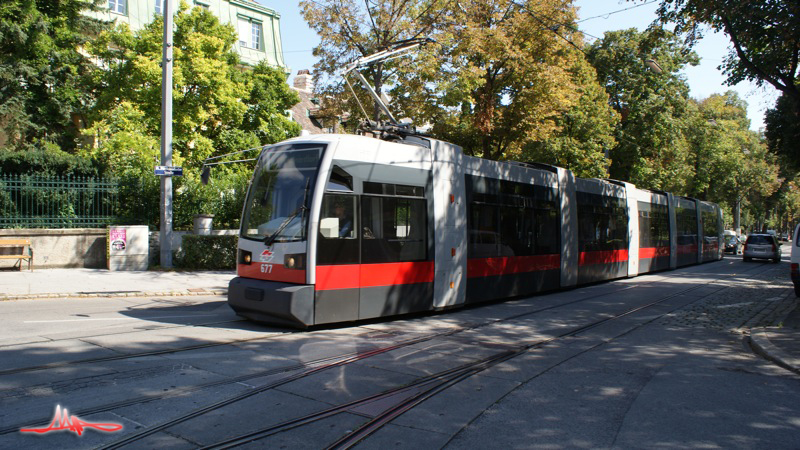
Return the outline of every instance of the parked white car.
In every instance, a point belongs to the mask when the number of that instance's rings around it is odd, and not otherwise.
[[[800,224],[798,224],[793,231],[791,244],[790,271],[791,279],[793,283],[796,296],[800,297]]]

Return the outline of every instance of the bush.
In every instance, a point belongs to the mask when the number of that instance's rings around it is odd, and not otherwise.
[[[203,270],[223,270],[236,268],[236,256],[238,240],[238,235],[207,236],[191,235],[184,235],[182,243],[182,247],[176,256],[174,262],[176,268]]]
[[[20,175],[34,175],[46,177],[61,176],[86,176],[93,177],[98,175],[97,169],[92,166],[92,162],[87,158],[67,153],[50,142],[36,146],[32,145],[23,150],[15,151],[0,147],[0,173]]]

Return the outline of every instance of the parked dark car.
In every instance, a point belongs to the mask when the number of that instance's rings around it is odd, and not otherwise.
[[[774,235],[768,234],[750,234],[745,242],[743,254],[743,259],[745,262],[750,261],[754,258],[765,259],[771,259],[774,263],[779,263],[781,259],[781,245],[777,240]]]
[[[733,253],[735,256],[741,253],[742,242],[737,236],[733,235],[724,235],[724,251],[727,253]]]

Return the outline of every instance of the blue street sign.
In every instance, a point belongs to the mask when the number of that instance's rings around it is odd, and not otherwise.
[[[175,166],[156,166],[154,171],[155,175],[162,176],[183,176],[183,168]]]

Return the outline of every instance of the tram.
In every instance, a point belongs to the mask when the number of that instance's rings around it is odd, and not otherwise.
[[[243,210],[237,258],[237,276],[229,284],[228,303],[239,315],[257,321],[296,328],[455,308],[474,303],[523,296],[722,259],[722,212],[716,204],[661,192],[639,189],[627,182],[577,178],[567,169],[548,165],[490,161],[465,155],[457,145],[414,134],[392,135],[390,139],[355,135],[326,134],[296,138],[262,148]]]
[[[360,58],[343,70],[343,76],[354,72],[388,120],[387,124],[367,121],[364,131],[372,135],[318,135],[293,139],[262,148],[244,206],[237,255],[237,276],[229,283],[228,304],[241,316],[258,321],[297,328],[456,308],[469,304],[528,295],[722,259],[722,212],[716,204],[642,189],[621,181],[576,178],[570,170],[548,165],[490,161],[465,155],[460,147],[419,134],[410,124],[397,121],[381,97],[358,71],[366,67],[396,57],[430,41],[424,38],[401,41],[375,54]]]

